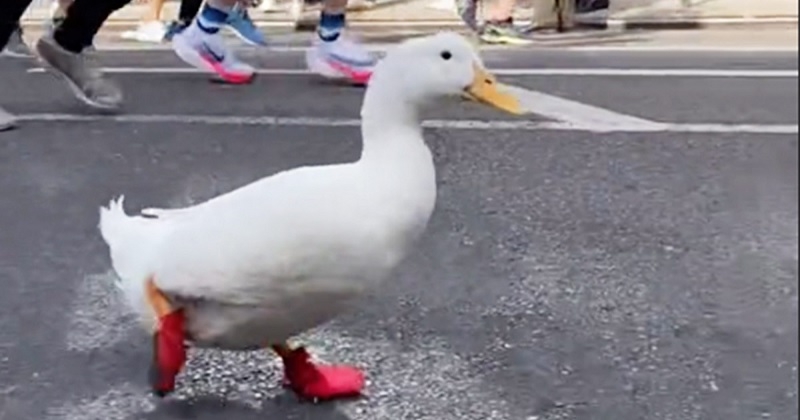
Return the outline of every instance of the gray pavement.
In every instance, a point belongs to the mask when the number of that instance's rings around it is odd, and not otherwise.
[[[7,110],[22,114],[22,129],[0,135],[0,365],[0,420],[171,420],[175,419],[432,420],[720,420],[787,419],[797,417],[798,152],[797,77],[755,77],[760,71],[797,70],[797,53],[604,52],[531,50],[486,52],[486,62],[494,69],[705,69],[719,72],[719,76],[533,75],[510,72],[502,80],[540,93],[542,111],[523,117],[534,123],[553,121],[552,95],[572,101],[568,109],[601,114],[598,108],[663,123],[694,124],[695,132],[649,132],[625,126],[610,132],[521,125],[520,120],[456,101],[426,113],[442,123],[426,132],[438,168],[439,198],[430,229],[417,249],[379,293],[364,302],[358,310],[302,338],[324,359],[357,363],[369,371],[368,396],[358,401],[318,406],[299,403],[279,386],[278,364],[266,353],[193,352],[178,395],[163,402],[148,398],[145,383],[150,343],[120,307],[112,288],[106,249],[96,230],[98,205],[123,192],[130,207],[189,204],[293,166],[355,160],[360,150],[355,126],[362,89],[322,82],[302,72],[301,52],[247,53],[260,68],[293,74],[262,74],[250,88],[210,84],[202,74],[166,72],[183,67],[167,52],[107,52],[101,58],[125,88],[127,103],[124,115],[77,120],[87,113],[52,75],[25,72],[33,63],[0,59],[0,99]],[[487,122],[485,127],[458,128],[464,119]],[[750,77],[729,77],[722,70],[752,70]],[[784,134],[764,134],[777,123]],[[751,124],[750,132],[738,131],[736,124]]]
[[[793,0],[611,0],[609,13],[603,13],[599,16],[583,16],[578,19],[585,21],[606,20],[653,24],[674,22],[701,23],[707,25],[726,20],[738,21],[746,24],[790,22],[797,23],[798,3]],[[361,1],[351,0],[348,21],[362,24],[379,23],[386,26],[401,26],[423,22],[437,22],[441,24],[460,23],[454,1],[442,0],[374,0]],[[254,11],[253,18],[260,22],[292,22],[295,18],[290,11],[293,1],[276,0],[275,9],[267,13]],[[109,23],[113,24],[136,21],[147,13],[147,5],[143,2],[134,2],[111,15]],[[50,0],[34,0],[33,6],[25,14],[24,19],[30,21],[40,21],[48,17]],[[536,1],[520,1],[516,14],[519,20],[529,20],[535,12]],[[176,17],[179,1],[169,1],[164,8],[164,16],[168,18]],[[307,7],[304,18],[316,19],[317,7]],[[543,4],[552,7],[552,2]]]

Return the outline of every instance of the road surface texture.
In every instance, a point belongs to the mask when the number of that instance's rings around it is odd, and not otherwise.
[[[356,401],[316,405],[300,402],[280,387],[280,365],[270,354],[194,351],[176,395],[160,402],[148,395],[146,381],[151,341],[132,321],[113,288],[107,250],[97,231],[98,207],[124,192],[129,208],[189,205],[285,169],[303,165],[353,161],[360,153],[358,118],[363,89],[320,81],[302,69],[302,51],[286,49],[280,52],[245,52],[264,71],[250,88],[220,85],[184,68],[168,51],[107,51],[99,58],[126,90],[125,113],[110,117],[87,112],[51,74],[41,72],[33,62],[1,59],[2,104],[22,117],[21,129],[0,135],[0,420],[265,420],[723,420],[788,419],[797,417],[798,152],[797,57],[796,52],[521,50],[486,51],[485,60],[504,82],[515,85],[531,113],[519,118],[457,101],[427,111],[427,137],[438,168],[439,198],[430,227],[419,246],[382,289],[352,313],[301,338],[321,359],[356,363],[369,371],[368,395]]]

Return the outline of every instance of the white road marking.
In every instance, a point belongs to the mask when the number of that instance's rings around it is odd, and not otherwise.
[[[752,53],[756,54],[765,53],[798,53],[798,44],[778,45],[731,46],[727,45],[701,45],[703,44],[693,45],[676,43],[674,44],[648,45],[623,44],[621,45],[594,45],[558,46],[559,50],[591,52],[615,52],[632,53],[667,52],[690,52],[694,53],[701,52],[718,53],[722,52],[731,53]]]
[[[526,69],[503,69],[493,70],[497,75],[519,76],[614,76],[629,77],[633,76],[642,77],[703,77],[726,78],[798,78],[798,70],[751,70],[729,69],[693,69],[689,68],[683,69],[658,68],[541,68],[530,68]]]
[[[109,74],[207,74],[209,73],[195,68],[171,67],[106,67],[101,70]],[[304,69],[276,68],[263,68],[255,70],[256,74],[265,75],[309,75],[314,73]],[[44,73],[46,69],[39,67],[27,69],[27,72],[33,74],[40,73]]]
[[[770,17],[705,17],[692,19],[691,22],[699,25],[742,24],[796,24],[799,18],[787,16],[785,17],[780,16]],[[680,18],[666,19],[653,19],[633,17],[629,19],[610,18],[604,20],[609,27],[622,27],[631,24],[656,23],[654,24],[673,22],[678,22],[686,21]],[[590,18],[589,21],[595,20]]]
[[[659,125],[655,122],[611,111],[606,109],[519,87],[503,84],[502,89],[509,91],[520,100],[522,106],[526,111],[544,116],[549,119],[559,121],[577,127],[625,127],[638,128],[643,131],[652,131]]]
[[[658,131],[693,133],[740,133],[763,134],[798,134],[798,124],[727,124],[705,123],[692,123],[690,124],[664,124],[663,129]]]
[[[706,132],[711,133],[740,132],[788,134],[797,133],[797,125],[749,124],[679,124],[658,122],[616,112],[603,108],[507,84],[501,84],[500,88],[510,92],[518,98],[525,112],[542,116],[551,121],[534,121],[522,119],[496,120],[428,120],[424,122],[424,127],[458,129],[489,130],[520,130],[524,131],[547,130],[603,132]],[[19,116],[19,120],[48,121],[107,121],[129,123],[173,123],[218,125],[223,124],[289,126],[347,127],[360,126],[359,118],[303,117],[182,115],[116,115],[112,116],[59,114],[30,114]],[[164,67],[154,68],[121,67],[105,69],[109,72],[129,72],[158,73],[162,72],[187,73],[197,73],[197,69]],[[261,69],[270,74],[307,74],[307,70],[293,69]],[[501,75],[524,74],[534,69],[498,69],[493,72]],[[31,71],[45,71],[42,69],[31,69]]]
[[[475,130],[563,131],[614,132],[662,132],[729,133],[771,134],[798,134],[798,124],[674,123],[649,122],[643,125],[634,118],[630,124],[616,123],[612,125],[594,124],[589,121],[590,117],[576,123],[521,120],[425,120],[423,126],[429,128]],[[88,122],[188,124],[207,125],[299,126],[334,127],[360,127],[360,119],[350,118],[253,116],[157,114],[158,115],[138,114],[119,115],[113,116],[43,113],[41,114],[24,114],[16,116],[21,121],[58,122]],[[557,107],[543,111],[555,114]],[[568,109],[563,116],[570,117]]]
[[[499,68],[490,70],[494,75],[515,77],[526,76],[564,76],[587,77],[700,77],[725,78],[798,78],[798,70],[751,70],[729,69],[659,69],[641,68],[637,69],[609,68]],[[207,72],[198,69],[186,67],[104,67],[103,72],[111,74],[198,74]],[[311,71],[305,69],[289,68],[262,68],[255,70],[258,75],[312,75]],[[45,69],[41,67],[27,69],[30,74],[44,73]]]

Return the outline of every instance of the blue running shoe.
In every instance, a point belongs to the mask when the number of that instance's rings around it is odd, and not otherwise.
[[[246,8],[237,4],[230,14],[227,22],[226,23],[240,39],[251,45],[258,46],[266,46],[266,40],[264,36],[249,16]]]
[[[176,34],[180,33],[188,27],[190,26],[191,22],[190,20],[189,22],[177,20],[169,23],[167,26],[164,36],[164,41],[171,42]]]

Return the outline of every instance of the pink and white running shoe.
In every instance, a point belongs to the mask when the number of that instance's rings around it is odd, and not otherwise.
[[[306,60],[309,70],[325,77],[335,79],[346,79],[360,85],[366,85],[378,60],[369,51],[360,44],[353,41],[341,34],[335,41],[324,41],[318,38],[315,41],[313,46],[307,51]]]
[[[199,31],[185,30],[173,36],[172,46],[177,55],[186,63],[203,71],[216,74],[222,81],[233,84],[245,84],[251,82],[256,72],[253,67],[238,60],[233,52],[227,46],[219,33],[210,34]]]

